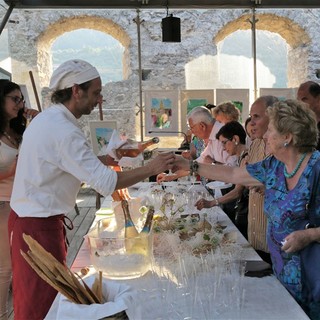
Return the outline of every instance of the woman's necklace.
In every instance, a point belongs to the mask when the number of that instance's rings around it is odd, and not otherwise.
[[[15,139],[10,136],[6,131],[4,131],[2,132],[5,137],[17,148],[18,148],[21,141],[21,139]]]
[[[307,154],[308,153],[304,153],[300,158],[296,166],[292,172],[290,173],[288,173],[286,167],[284,167],[284,174],[285,178],[289,179],[295,176],[298,170],[300,169],[301,165]]]

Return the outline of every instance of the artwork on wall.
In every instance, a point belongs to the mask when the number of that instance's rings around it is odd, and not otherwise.
[[[6,79],[11,81],[11,73],[0,67],[0,79]]]
[[[89,121],[90,134],[91,138],[92,147],[95,154],[98,155],[99,152],[103,147],[108,145],[113,132],[113,130],[117,130],[117,122],[115,121]]]
[[[188,113],[194,108],[198,106],[203,106],[207,104],[213,104],[214,102],[214,90],[184,90],[180,91],[180,115],[181,131],[186,132],[187,132],[188,128],[187,127],[187,122],[186,118]]]
[[[179,131],[178,122],[178,91],[164,91],[156,90],[154,91],[145,91],[145,135],[148,136],[159,136],[178,135],[177,131]],[[154,131],[153,133],[149,133],[149,131]]]
[[[260,88],[260,96],[271,95],[276,97],[280,100],[292,99],[296,99],[297,93],[297,88]]]
[[[230,101],[234,103],[239,110],[240,112],[240,122],[243,123],[249,115],[249,89],[216,89],[216,105],[218,105],[224,102]]]

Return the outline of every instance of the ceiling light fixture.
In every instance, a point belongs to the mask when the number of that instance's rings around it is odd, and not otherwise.
[[[174,18],[172,14],[169,15],[168,2],[167,0],[167,4],[166,6],[167,10],[167,14],[166,18],[163,18],[161,23],[162,29],[162,42],[181,42],[181,33],[180,22],[180,18],[175,17]]]

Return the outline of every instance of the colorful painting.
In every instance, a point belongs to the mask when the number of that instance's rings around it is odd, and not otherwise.
[[[186,118],[188,113],[194,108],[198,106],[203,106],[207,104],[213,104],[214,98],[214,91],[212,90],[182,90],[180,93],[180,121],[181,131],[185,132],[186,133],[188,129],[187,124],[187,120]]]
[[[117,129],[117,125],[116,121],[89,121],[90,133],[93,150],[96,155],[98,155],[100,151],[103,147],[108,145],[113,132],[113,130]]]
[[[233,102],[240,111],[240,123],[244,123],[246,119],[249,115],[249,89],[216,89],[216,105],[218,105],[224,102],[229,101]]]
[[[178,131],[178,116],[177,99],[178,95],[176,91],[146,91],[145,94],[145,118],[146,136],[155,135],[177,135],[176,131]]]
[[[232,102],[237,108],[240,112],[240,117],[239,122],[241,122],[241,123],[245,121],[245,118],[244,120],[242,119],[243,109],[243,102],[239,101],[236,101],[232,100]]]

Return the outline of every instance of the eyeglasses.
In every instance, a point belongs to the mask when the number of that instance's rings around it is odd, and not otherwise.
[[[16,105],[20,104],[22,101],[24,105],[25,102],[23,97],[13,96],[7,95],[6,97],[10,98]]]
[[[227,143],[227,142],[233,140],[231,139],[227,139],[223,141],[219,141],[225,146]]]

